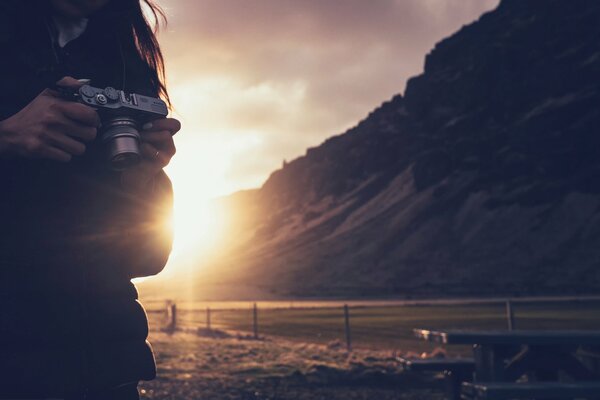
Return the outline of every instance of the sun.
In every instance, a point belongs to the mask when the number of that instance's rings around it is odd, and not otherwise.
[[[218,237],[222,223],[221,218],[216,207],[207,199],[196,198],[197,201],[191,201],[192,197],[185,197],[187,190],[176,190],[173,219],[174,239],[172,255],[175,258],[196,255],[210,249]]]
[[[188,158],[188,162],[174,163],[167,171],[173,183],[174,193],[174,206],[172,224],[174,235],[173,251],[170,258],[175,261],[179,258],[197,257],[211,248],[219,235],[223,223],[222,217],[213,199],[213,189],[202,176],[203,167],[202,163],[189,162]]]

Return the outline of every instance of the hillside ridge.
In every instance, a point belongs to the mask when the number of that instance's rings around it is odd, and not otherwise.
[[[207,287],[218,283],[239,291],[242,286],[265,297],[450,296],[543,295],[592,293],[600,287],[600,135],[600,40],[600,4],[588,1],[547,0],[542,7],[536,2],[503,0],[497,8],[438,43],[425,59],[424,73],[408,80],[405,93],[388,100],[345,133],[330,138],[273,173],[260,189],[220,201],[230,217],[227,244],[205,260],[205,273],[197,280]]]

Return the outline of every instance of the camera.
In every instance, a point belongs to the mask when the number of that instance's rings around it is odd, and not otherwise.
[[[120,171],[133,167],[141,161],[140,140],[140,129],[144,124],[153,120],[166,117],[169,113],[166,103],[160,99],[126,92],[109,87],[103,89],[85,85],[72,94],[71,99],[92,107],[98,112],[102,124],[99,132],[99,136],[107,149],[109,164],[112,169]]]

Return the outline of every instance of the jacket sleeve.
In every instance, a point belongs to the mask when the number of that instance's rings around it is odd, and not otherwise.
[[[17,21],[16,13],[11,2],[4,2],[0,1],[0,70],[3,76],[0,79],[0,122],[14,114],[14,99],[10,96],[15,92],[12,90],[18,83],[15,77],[19,76],[13,61],[17,56],[16,48],[17,44],[16,19]]]
[[[145,191],[132,193],[121,189],[114,190],[105,200],[110,210],[108,221],[111,239],[109,245],[104,247],[104,251],[109,252],[108,259],[112,266],[118,268],[130,278],[141,277],[155,275],[162,271],[168,260],[172,248],[173,234],[172,225],[173,191],[171,182],[165,173],[161,172],[153,180]]]
[[[16,26],[16,16],[14,3],[13,5],[11,1],[2,1],[0,4],[0,45],[9,45],[11,40],[13,40]]]

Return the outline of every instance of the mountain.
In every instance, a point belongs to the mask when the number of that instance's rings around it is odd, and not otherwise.
[[[404,93],[385,103],[349,131],[329,139],[273,173],[260,189],[240,193],[219,201],[229,217],[228,243],[205,261],[205,272],[196,278],[202,287],[220,284],[235,288],[252,288],[269,297],[444,296],[475,295],[574,294],[596,292],[600,287],[600,2],[577,0],[503,0],[497,8],[438,44],[426,57],[424,73],[409,80]]]

